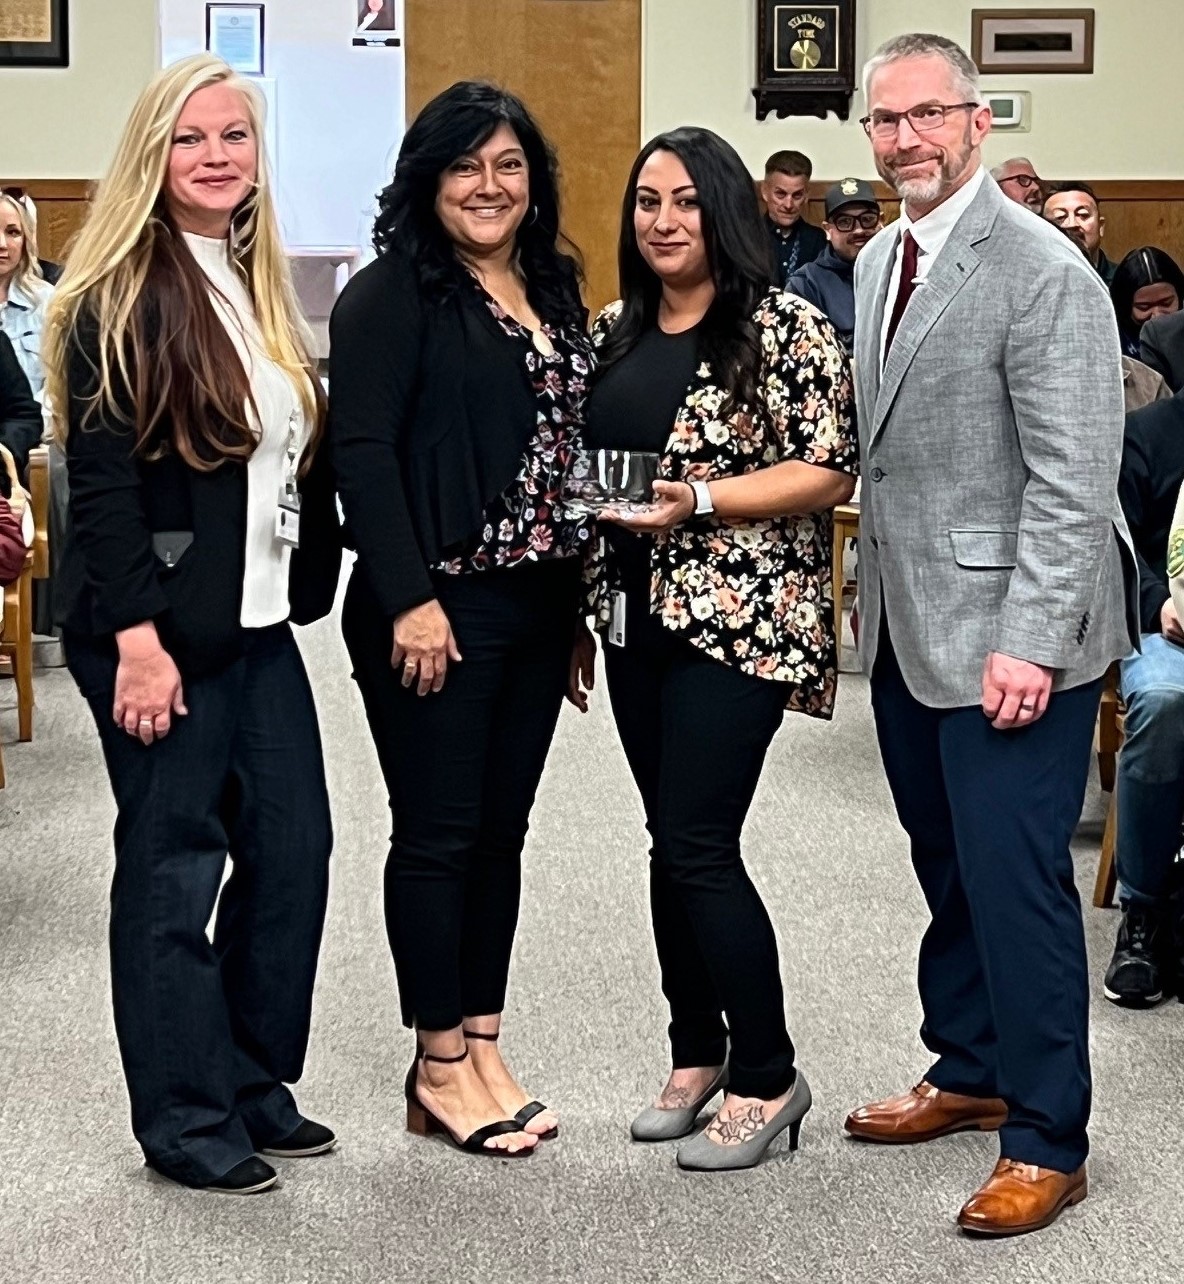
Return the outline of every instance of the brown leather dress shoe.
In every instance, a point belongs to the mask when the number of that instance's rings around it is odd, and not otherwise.
[[[924,1142],[949,1133],[973,1129],[995,1131],[1006,1121],[1008,1110],[1002,1099],[973,1097],[942,1091],[924,1080],[906,1093],[861,1107],[850,1114],[845,1122],[845,1130],[858,1139],[887,1144],[907,1144]]]
[[[981,1236],[1010,1236],[1043,1229],[1051,1224],[1065,1208],[1081,1203],[1089,1191],[1085,1164],[1071,1175],[1002,1157],[989,1179],[964,1205],[956,1219],[963,1232]]]

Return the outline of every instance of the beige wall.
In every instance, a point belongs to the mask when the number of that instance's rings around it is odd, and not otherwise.
[[[66,69],[0,69],[0,102],[5,102],[7,123],[0,158],[5,177],[87,179],[101,176],[107,166],[133,101],[158,67],[158,33],[157,0],[83,0],[70,5],[71,66]]]
[[[1039,172],[1050,177],[1129,178],[1184,178],[1184,131],[1174,125],[1170,100],[1184,62],[1184,0],[1095,0],[1095,72],[1091,75],[989,76],[982,82],[987,90],[1032,91],[1032,132],[991,134],[983,153],[989,165],[1016,154],[1031,155]],[[756,120],[751,88],[755,80],[756,5],[753,0],[645,0],[643,83],[643,133],[646,138],[680,124],[705,124],[730,140],[756,174],[771,151],[796,146],[813,157],[817,178],[872,174],[870,150],[856,119],[865,112],[861,91],[855,93],[849,122],[800,118]],[[886,39],[909,30],[931,30],[969,47],[972,0],[858,0],[857,67]],[[1007,0],[1007,7],[1047,8],[1049,0]],[[1148,121],[1158,106],[1167,114]]]

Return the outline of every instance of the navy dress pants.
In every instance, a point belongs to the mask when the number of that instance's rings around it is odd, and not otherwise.
[[[1021,730],[996,731],[978,706],[939,710],[923,705],[908,691],[885,630],[871,682],[872,702],[881,754],[901,824],[911,840],[912,861],[932,917],[920,949],[919,986],[924,1016],[920,1037],[937,1059],[925,1078],[939,1089],[976,1096],[1003,1098],[1010,1112],[1000,1135],[1002,1157],[1066,1172],[1075,1171],[1086,1159],[1091,1087],[1088,1047],[1088,982],[1083,923],[1068,844],[1081,813],[1102,679],[1054,694],[1042,718]]]
[[[258,1149],[291,1133],[302,1121],[287,1084],[300,1079],[309,1033],[313,987],[325,910],[332,834],[316,711],[305,671],[288,623],[249,633],[243,657],[220,671],[184,683],[188,716],[175,717],[170,735],[147,748],[112,721],[116,657],[114,646],[66,634],[67,663],[95,718],[118,808],[115,871],[111,897],[110,944],[115,1025],[131,1103],[133,1131],[150,1165],[185,1185],[208,1185]],[[205,930],[217,906],[213,943]],[[222,888],[228,855],[233,870]]]

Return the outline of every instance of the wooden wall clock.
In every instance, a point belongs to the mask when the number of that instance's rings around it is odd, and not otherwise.
[[[785,3],[780,0],[756,0],[758,23],[757,58],[757,86],[753,89],[757,118],[763,120],[772,112],[777,116],[808,115],[823,118],[832,110],[840,119],[847,120],[855,84],[855,0],[831,0],[821,4]]]

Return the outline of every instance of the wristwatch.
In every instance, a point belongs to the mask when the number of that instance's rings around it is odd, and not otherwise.
[[[695,503],[694,516],[711,515],[715,510],[708,483],[700,480],[689,481],[695,497]]]

